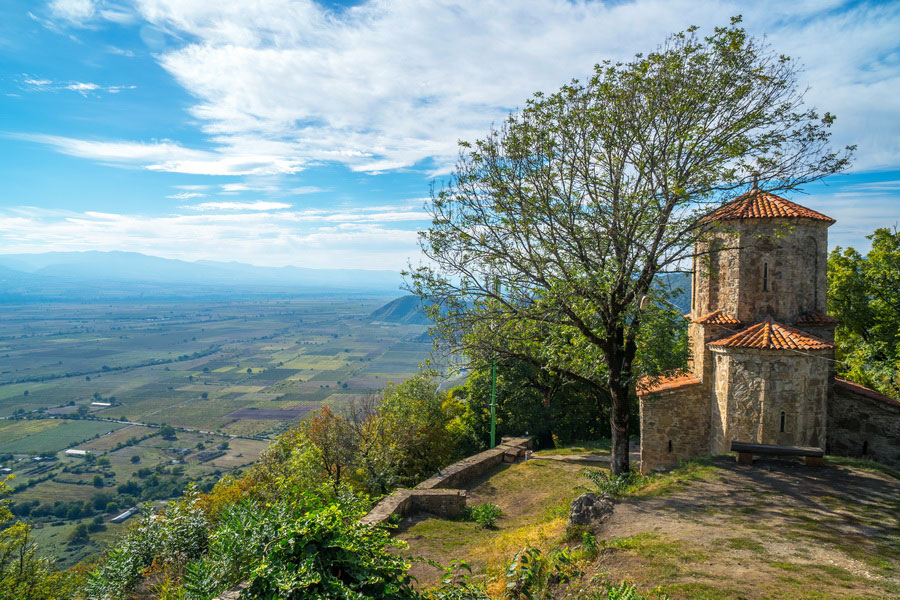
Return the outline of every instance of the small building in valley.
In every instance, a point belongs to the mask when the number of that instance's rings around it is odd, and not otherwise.
[[[854,383],[834,378],[834,331],[838,321],[826,314],[827,229],[835,219],[755,188],[708,216],[714,233],[695,247],[689,332],[690,360],[688,372],[642,380],[638,385],[641,437],[641,468],[644,472],[676,465],[683,458],[728,452],[732,441],[820,447],[831,453],[865,457],[900,466],[900,402]]]

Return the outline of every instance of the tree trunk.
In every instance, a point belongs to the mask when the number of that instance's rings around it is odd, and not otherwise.
[[[608,381],[611,404],[610,416],[612,441],[611,472],[616,475],[630,472],[629,441],[630,390],[632,370],[637,348],[633,333],[626,334],[624,327],[618,327],[608,336],[617,342],[609,347],[607,354],[610,371]],[[632,331],[636,331],[639,319],[635,318],[632,323]]]
[[[629,447],[629,393],[627,386],[621,385],[610,386],[611,404],[610,419],[611,425],[612,443],[611,472],[616,475],[628,472],[630,468]]]

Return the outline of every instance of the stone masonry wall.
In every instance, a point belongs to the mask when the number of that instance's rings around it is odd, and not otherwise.
[[[531,438],[520,438],[504,437],[498,446],[469,457],[442,469],[440,473],[418,484],[415,489],[459,488],[464,486],[473,479],[487,472],[500,464],[509,457],[515,459],[531,447],[532,442]]]
[[[532,439],[528,437],[503,437],[500,444],[496,447],[466,458],[443,469],[436,475],[422,482],[412,489],[400,489],[380,501],[361,521],[372,524],[387,522],[393,514],[403,516],[419,511],[423,511],[450,517],[460,514],[465,507],[466,499],[466,492],[460,488],[504,462],[512,462],[521,456],[532,447]]]
[[[746,324],[754,324],[769,314],[778,322],[791,324],[802,314],[811,310],[825,312],[827,241],[827,224],[809,219],[754,219],[724,223],[721,231],[714,233],[709,241],[697,243],[696,252],[701,255],[694,260],[692,315],[698,317],[719,309]],[[723,249],[718,252],[710,252],[717,247]]]
[[[834,386],[832,396],[829,401],[828,420],[827,451],[832,454],[872,459],[900,469],[900,402],[879,398],[877,394],[862,392],[839,382]]]
[[[828,394],[830,362],[824,359],[830,355],[830,351],[811,351],[801,354],[782,351],[763,351],[751,349],[717,348],[713,352],[717,361],[714,402],[719,423],[714,424],[710,451],[715,454],[728,452],[732,440],[766,444],[824,447],[826,437],[826,406]]]
[[[695,384],[671,390],[653,393],[640,397],[640,422],[641,452],[640,464],[641,472],[646,473],[659,469],[676,466],[680,460],[706,454],[708,450],[709,428],[708,394],[702,384]]]
[[[777,322],[791,324],[803,313],[813,310],[826,312],[826,300],[827,223],[802,219],[766,219],[762,220],[748,220],[739,224],[740,234],[739,282],[740,294],[735,310],[730,314],[745,323],[755,323],[770,314]]]

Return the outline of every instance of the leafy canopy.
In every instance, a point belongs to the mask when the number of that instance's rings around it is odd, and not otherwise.
[[[464,143],[452,180],[432,194],[430,228],[420,233],[420,245],[429,262],[410,272],[414,292],[430,302],[439,344],[477,360],[498,357],[531,362],[609,394],[615,472],[627,471],[628,404],[642,367],[636,364],[639,338],[647,323],[640,309],[643,297],[663,295],[652,283],[658,272],[677,269],[709,226],[702,218],[759,179],[761,189],[774,192],[793,189],[847,167],[852,147],[838,153],[827,146],[834,116],[804,107],[795,62],[746,35],[738,18],[703,39],[694,28],[672,36],[656,51],[624,63],[602,62],[586,82],[574,81],[551,95],[537,94],[483,139]]]

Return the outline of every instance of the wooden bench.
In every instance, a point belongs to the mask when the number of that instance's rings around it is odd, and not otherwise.
[[[753,464],[753,455],[793,456],[803,457],[807,466],[824,466],[824,449],[812,447],[784,446],[733,441],[731,442],[731,451],[737,452],[737,462],[743,464]]]

